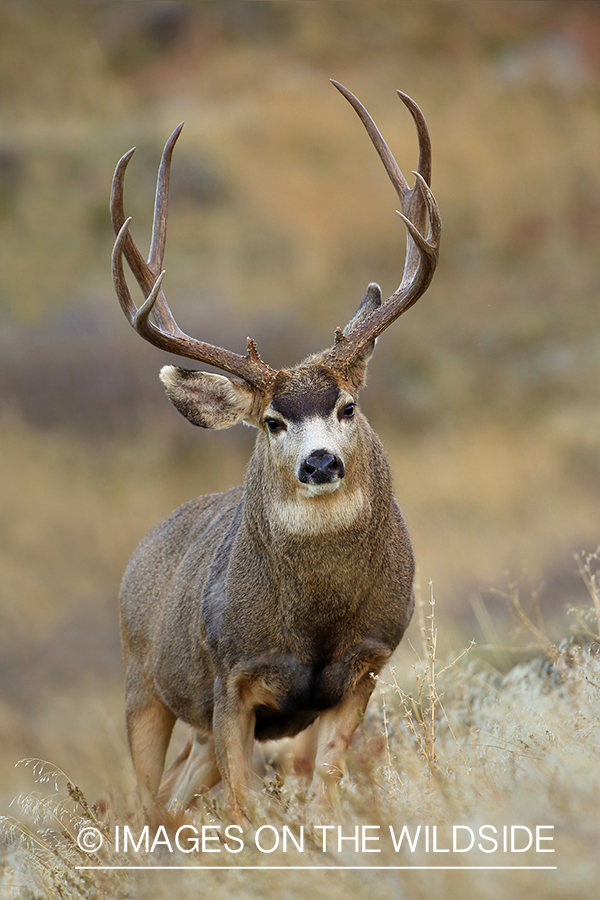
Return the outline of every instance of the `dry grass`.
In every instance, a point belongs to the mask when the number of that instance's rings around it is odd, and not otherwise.
[[[276,890],[280,896],[335,896],[428,898],[440,896],[513,897],[525,891],[533,898],[560,898],[574,891],[593,896],[598,872],[592,849],[600,836],[595,808],[600,748],[597,714],[600,686],[598,612],[600,605],[600,553],[582,558],[580,566],[594,604],[576,615],[577,629],[558,646],[551,643],[532,621],[519,598],[512,597],[517,616],[537,646],[538,656],[503,675],[480,662],[470,647],[445,662],[438,661],[434,598],[417,603],[421,646],[411,670],[400,674],[396,665],[379,680],[364,723],[350,751],[349,768],[335,811],[317,823],[307,817],[305,781],[299,776],[267,775],[261,791],[252,797],[249,820],[242,831],[230,830],[218,794],[184,815],[179,850],[173,832],[158,833],[151,829],[146,847],[123,849],[123,831],[128,825],[136,841],[143,837],[141,817],[126,786],[116,783],[103,801],[93,807],[63,771],[39,760],[23,761],[39,789],[14,798],[10,815],[2,821],[4,861],[0,885],[2,899],[50,897],[75,898],[196,896],[199,886],[217,899],[242,889],[248,898]],[[539,825],[541,836],[553,839],[521,852],[503,852],[503,826],[516,826],[516,847],[522,847]],[[103,835],[103,848],[87,854],[78,845],[90,826]],[[190,852],[189,837],[203,830],[209,835],[204,852]],[[472,830],[478,840],[470,852],[452,851],[453,826],[466,826],[456,831],[457,848],[464,848]],[[501,845],[493,855],[476,848],[492,849],[491,836]],[[279,866],[288,872],[255,871],[264,866]],[[457,867],[522,867],[501,871]],[[83,865],[125,868],[84,871]],[[294,867],[324,867],[322,871],[296,871]],[[394,847],[405,825],[407,832],[397,851]],[[216,873],[207,866],[228,866],[233,868]],[[287,852],[282,852],[284,831],[288,836]],[[430,827],[428,850],[425,841],[425,826]],[[385,868],[355,871],[352,866]],[[271,853],[277,833],[280,846]],[[325,867],[336,867],[335,879]],[[318,825],[335,826],[326,833]]]
[[[374,277],[390,292],[397,284],[403,247],[391,190],[360,127],[326,79],[341,79],[367,103],[406,171],[414,165],[415,139],[393,92],[398,86],[415,96],[428,117],[434,145],[434,186],[444,217],[443,259],[428,296],[380,342],[362,403],[388,448],[421,570],[438,585],[438,626],[430,619],[424,647],[414,622],[415,668],[386,674],[377,689],[339,806],[345,824],[551,821],[556,825],[557,873],[356,873],[203,873],[203,889],[218,898],[239,895],[414,897],[451,896],[556,898],[596,890],[597,694],[597,558],[580,559],[584,580],[578,580],[572,554],[598,540],[600,356],[596,334],[600,208],[599,9],[594,3],[247,3],[1,3],[0,7],[0,243],[2,254],[0,349],[2,476],[0,480],[0,808],[31,787],[31,767],[13,767],[20,756],[52,758],[90,798],[107,798],[112,825],[136,815],[124,734],[115,596],[126,558],[146,530],[188,497],[237,484],[250,453],[248,435],[200,435],[169,414],[154,374],[162,361],[128,333],[115,304],[107,266],[112,238],[106,210],[111,171],[122,152],[137,143],[126,195],[140,246],[148,244],[152,185],[160,148],[177,121],[187,120],[175,165],[167,266],[168,293],[183,327],[239,351],[249,331],[273,366],[286,364],[330,341]],[[81,875],[73,836],[88,814],[61,774],[67,837],[56,824],[56,792],[42,793],[38,825],[15,802],[11,811],[35,843],[31,850],[16,838],[1,888],[10,897],[198,896],[199,873]],[[486,657],[506,673],[516,657],[504,634],[508,604],[540,658],[502,675],[469,652],[444,672],[446,654],[483,630]],[[257,798],[255,821],[298,826],[304,821],[303,785],[288,779]],[[538,610],[514,584],[482,605],[480,592],[521,568],[525,558],[533,585],[544,583]],[[559,646],[568,629],[558,607],[579,600],[588,590],[594,612],[573,616],[583,649]],[[388,849],[377,862],[406,861]],[[413,659],[406,641],[398,660]],[[249,848],[249,862],[266,860]]]

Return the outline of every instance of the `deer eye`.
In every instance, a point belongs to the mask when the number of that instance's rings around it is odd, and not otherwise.
[[[345,406],[342,412],[342,418],[346,418],[349,419],[354,417],[355,409],[355,403],[350,403]]]
[[[270,432],[274,434],[279,432],[285,430],[285,425],[280,421],[276,419],[272,418],[266,418],[263,423],[266,425]]]

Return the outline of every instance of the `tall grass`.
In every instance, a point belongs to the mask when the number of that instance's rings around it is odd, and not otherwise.
[[[138,843],[143,835],[141,814],[131,796],[118,790],[93,806],[60,768],[34,759],[25,761],[39,790],[14,798],[11,816],[2,821],[3,866],[0,877],[0,894],[3,898],[148,897],[244,896],[337,897],[350,891],[356,897],[462,897],[467,891],[474,897],[562,897],[573,891],[593,897],[598,875],[595,850],[600,833],[595,801],[600,785],[598,709],[600,694],[598,611],[600,607],[600,553],[583,556],[578,563],[592,600],[590,607],[570,611],[571,627],[564,623],[564,638],[559,645],[546,639],[518,599],[514,611],[537,645],[537,655],[503,674],[481,661],[472,645],[447,660],[438,660],[434,596],[416,602],[421,647],[406,647],[402,656],[414,655],[414,662],[403,671],[398,664],[379,677],[367,714],[349,753],[349,769],[335,809],[318,821],[308,815],[306,782],[301,775],[267,773],[261,787],[252,795],[249,817],[241,835],[244,847],[227,838],[228,821],[219,793],[199,799],[197,807],[181,815],[176,827],[187,826],[180,850],[171,833],[150,832],[148,845],[122,847],[126,825]],[[103,847],[97,852],[85,852],[85,830],[91,827],[103,836]],[[190,852],[189,837],[204,827],[209,835],[204,850]],[[538,826],[542,841],[522,850]],[[481,837],[496,834],[499,850],[489,854],[492,843]],[[464,850],[472,832],[478,838],[472,850]],[[303,834],[302,852],[296,848]]]
[[[35,770],[38,793],[15,799],[4,827],[0,895],[24,897],[294,896],[547,898],[596,893],[598,759],[597,726],[598,554],[578,560],[591,606],[574,609],[558,626],[514,583],[499,597],[514,613],[529,656],[511,669],[518,654],[494,634],[498,608],[477,608],[490,648],[472,648],[445,658],[445,646],[468,646],[426,599],[414,653],[404,641],[394,670],[383,672],[350,758],[334,819],[345,827],[464,823],[554,823],[557,872],[273,872],[82,871],[77,837],[84,826],[107,828],[103,860],[121,860],[110,841],[115,825],[139,825],[124,737],[115,595],[126,558],[141,535],[173,507],[196,493],[228,487],[240,480],[249,448],[232,435],[195,435],[166,415],[148,352],[118,317],[108,270],[112,235],[106,208],[114,162],[134,143],[139,146],[128,184],[128,202],[141,248],[148,244],[152,183],[162,142],[179,120],[187,122],[174,170],[167,285],[183,327],[237,350],[249,330],[273,365],[285,365],[328,341],[359,301],[363,285],[375,278],[392,291],[399,276],[403,246],[389,185],[354,117],[328,85],[328,76],[340,78],[367,103],[407,173],[414,164],[415,139],[393,89],[409,90],[427,113],[434,144],[434,186],[444,217],[444,254],[430,294],[379,346],[363,401],[370,420],[386,440],[420,566],[444,586],[439,608],[464,615],[473,596],[527,556],[535,579],[546,580],[545,607],[575,595],[568,581],[571,550],[597,539],[599,354],[596,335],[599,215],[598,4],[500,3],[479,3],[1,4],[0,234],[3,250],[0,437],[4,476],[0,481],[0,800],[30,784],[34,764],[11,768],[18,756],[43,755],[62,764]],[[306,786],[300,776],[271,773],[255,800],[245,853],[214,858],[237,865],[295,861],[293,852],[267,855],[253,848],[252,828],[307,825]],[[322,853],[313,841],[300,862],[430,864],[449,855],[406,850],[356,854],[348,842]],[[186,821],[226,823],[218,794]],[[160,860],[189,866],[213,856],[180,853]],[[176,17],[160,35],[163,15]]]

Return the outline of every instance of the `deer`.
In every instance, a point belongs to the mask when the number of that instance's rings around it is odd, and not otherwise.
[[[193,425],[220,430],[243,422],[257,429],[256,442],[241,486],[193,499],[172,513],[143,539],[126,568],[120,592],[120,617],[125,679],[125,709],[128,740],[142,806],[148,816],[190,807],[201,794],[222,782],[225,810],[237,823],[247,817],[254,743],[293,737],[312,726],[317,732],[310,801],[315,810],[332,809],[352,736],[362,720],[378,675],[402,639],[413,612],[414,558],[407,527],[393,493],[391,467],[381,442],[357,402],[377,338],[421,297],[431,282],[439,255],[441,219],[431,188],[431,141],[421,109],[406,93],[396,92],[414,119],[420,158],[411,189],[369,112],[346,87],[331,81],[357,112],[397,193],[406,230],[406,256],[400,285],[384,303],[379,285],[371,282],[356,312],[344,329],[336,328],[332,346],[288,368],[275,370],[263,361],[251,337],[244,356],[186,335],[175,322],[162,288],[171,160],[182,125],[167,140],[159,166],[150,252],[146,263],[133,238],[124,210],[124,175],[135,148],[121,157],[114,174],[110,205],[115,237],[111,272],[120,306],[136,332],[157,348],[216,368],[227,374],[201,372],[165,364],[159,375],[170,401]],[[189,741],[165,774],[164,766],[175,721],[191,725]],[[145,297],[139,309],[134,303],[124,275],[124,257]]]

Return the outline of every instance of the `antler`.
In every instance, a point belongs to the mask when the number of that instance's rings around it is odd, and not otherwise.
[[[110,205],[112,223],[117,236],[112,253],[112,270],[114,286],[122,309],[134,329],[145,339],[161,349],[191,359],[207,363],[239,377],[261,390],[265,390],[276,375],[275,371],[261,360],[254,340],[248,338],[248,354],[244,356],[190,337],[179,328],[171,312],[162,289],[162,281],[165,273],[162,269],[166,240],[170,169],[173,149],[183,126],[183,122],[172,134],[164,148],[158,174],[154,212],[152,240],[148,263],[144,260],[129,231],[130,218],[125,218],[123,196],[125,171],[135,148],[126,153],[118,163],[113,180]],[[143,305],[138,309],[133,301],[124,275],[123,253],[145,297]],[[151,312],[154,316],[156,324],[149,319]]]
[[[417,129],[419,144],[419,161],[415,184],[411,190],[383,137],[366,109],[352,93],[339,83],[331,81],[352,105],[363,123],[398,195],[402,212],[398,213],[407,227],[407,250],[404,270],[400,286],[386,301],[348,331],[336,330],[335,345],[327,356],[328,365],[339,371],[345,371],[354,363],[365,347],[373,341],[399,316],[412,306],[426,290],[432,279],[438,260],[441,229],[441,221],[437,203],[429,187],[431,176],[431,144],[425,119],[417,104],[404,93],[396,91],[411,113]],[[422,235],[429,217],[429,228],[427,236]]]

